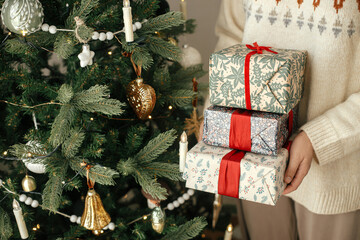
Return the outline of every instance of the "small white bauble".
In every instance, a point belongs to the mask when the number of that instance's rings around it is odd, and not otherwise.
[[[167,209],[171,211],[175,209],[173,208],[175,208],[173,203],[169,203],[167,206]]]
[[[134,26],[135,24],[135,26],[138,30],[141,29],[142,25],[140,22],[135,22]]]
[[[180,204],[176,199],[173,203],[174,207],[176,208],[180,206]]]
[[[184,45],[182,48],[182,58],[180,62],[179,62],[183,68],[187,68],[192,66],[197,65],[202,63],[202,58],[200,52],[196,49],[187,45]]]
[[[106,39],[106,34],[104,33],[100,33],[99,40],[101,41],[105,41]]]
[[[25,194],[21,194],[19,198],[20,203],[21,202],[25,202],[27,198],[27,197]]]
[[[73,224],[74,223],[77,221],[77,216],[75,215],[71,215],[70,220]]]
[[[183,195],[184,200],[189,200],[190,197],[189,194],[186,193],[184,194]]]
[[[103,230],[107,230],[109,227],[109,225],[108,225],[104,227]]]
[[[42,30],[42,31],[46,32],[49,31],[49,26],[50,28],[49,24],[45,24],[47,23],[43,24],[41,28]]]
[[[36,208],[39,206],[39,202],[37,200],[33,200],[31,204],[31,207]]]
[[[133,31],[134,33],[137,29],[138,28],[134,25],[136,24],[133,24]]]
[[[100,35],[99,33],[95,31],[94,33],[93,31],[92,39],[94,40],[98,40]]]
[[[195,192],[193,189],[190,189],[186,192],[191,196],[193,196]]]
[[[1,11],[1,17],[4,25],[12,32],[19,34],[29,34],[33,33],[37,31],[41,28],[44,18],[43,8],[39,0],[21,0],[23,1],[15,0],[6,0],[3,5]]]
[[[106,35],[106,39],[108,40],[112,40],[114,38],[114,34],[111,32],[107,32]]]
[[[80,65],[81,67],[85,67],[93,64],[93,58],[95,55],[95,53],[94,52],[90,50],[90,46],[88,44],[84,44],[82,48],[82,52],[78,55],[79,61],[80,59]]]
[[[37,163],[31,163],[31,158],[27,158],[26,153],[23,157],[22,161],[24,162],[27,169],[34,173],[41,174],[45,173],[46,169],[45,165],[37,160],[36,159]],[[44,156],[48,154],[45,148],[38,142],[34,141],[30,141],[26,143],[26,145],[31,147],[29,149],[31,153],[36,153],[36,154]]]
[[[182,197],[180,197],[176,200],[181,204],[183,204],[185,201],[186,200]]]
[[[52,34],[55,34],[57,31],[57,27],[53,25],[52,24],[49,28],[49,32]]]
[[[115,228],[115,224],[112,222],[110,222],[109,226],[108,224],[109,230],[113,231]]]
[[[27,205],[31,205],[33,201],[31,197],[27,197],[25,201],[26,206]]]
[[[77,224],[80,224],[81,222],[81,217],[79,216],[76,221]]]

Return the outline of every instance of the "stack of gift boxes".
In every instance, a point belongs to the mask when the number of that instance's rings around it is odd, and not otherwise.
[[[302,97],[306,56],[306,51],[289,50],[258,46],[255,42],[253,45],[236,45],[212,54],[210,61],[210,101],[212,105],[204,112],[204,124],[203,141],[200,142],[187,153],[183,177],[186,181],[186,187],[202,191],[224,195],[271,205],[275,205],[285,187],[284,176],[289,156],[288,150],[289,146],[288,138],[293,130],[294,126],[294,110]]]

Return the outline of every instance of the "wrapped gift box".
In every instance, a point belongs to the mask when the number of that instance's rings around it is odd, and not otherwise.
[[[210,60],[210,104],[215,105],[268,112],[279,113],[283,114],[287,113],[296,106],[302,97],[305,67],[306,61],[306,51],[302,51],[259,47],[254,43],[255,47],[248,45],[236,45],[222,50],[211,55]]]
[[[203,142],[200,142],[188,152],[183,177],[186,181],[186,187],[211,193],[217,193],[229,196],[270,205],[275,205],[285,188],[285,184],[283,181],[288,158],[288,150],[284,148],[279,152],[278,156],[266,156],[253,153],[247,153],[240,151],[208,145]],[[227,159],[231,153],[230,160]],[[245,154],[242,157],[241,153]]]
[[[255,111],[242,110],[217,106],[211,106],[204,112],[204,125],[203,140],[206,144],[241,150],[266,155],[277,155],[287,138],[292,129],[293,123],[293,114],[280,114]]]

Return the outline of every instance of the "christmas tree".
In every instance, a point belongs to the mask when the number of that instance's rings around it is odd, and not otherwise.
[[[185,216],[179,211],[169,211],[188,201],[193,192],[184,188],[179,170],[179,137],[185,128],[195,133],[199,124],[196,112],[197,96],[197,78],[205,74],[200,64],[184,68],[181,63],[182,51],[177,45],[179,36],[194,32],[194,20],[184,20],[182,13],[169,11],[167,2],[158,0],[117,1],[81,0],[40,0],[0,0],[2,21],[6,27],[0,37],[0,118],[2,123],[0,127],[0,230],[0,239],[42,239],[89,239],[93,238],[118,239],[190,239],[198,235],[207,223],[202,217]]]

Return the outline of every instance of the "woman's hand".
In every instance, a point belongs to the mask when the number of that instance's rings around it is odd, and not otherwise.
[[[283,194],[287,194],[292,192],[296,190],[299,186],[304,178],[307,174],[310,168],[313,157],[314,150],[313,149],[312,144],[309,139],[306,133],[302,131],[295,138],[291,146],[290,151],[290,157],[289,164],[285,173],[284,181],[288,184],[283,193]]]

